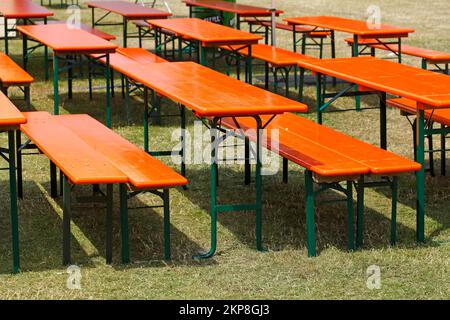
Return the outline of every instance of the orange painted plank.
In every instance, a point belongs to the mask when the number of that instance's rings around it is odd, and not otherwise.
[[[58,122],[56,117],[44,112],[30,112],[24,114],[28,122],[25,124],[21,125],[21,131],[31,139],[38,147],[69,179],[74,184],[92,184],[127,183],[128,179],[126,175],[118,169],[107,159],[93,147],[91,147],[69,129]]]
[[[226,44],[238,44],[240,43],[255,44],[263,38],[261,36],[245,32],[221,25],[216,24],[196,18],[179,18],[175,19],[167,19],[149,20],[148,23],[155,27],[168,30],[178,35],[187,37],[191,39],[199,41],[203,43],[203,45]]]
[[[160,63],[143,65],[139,64],[130,64],[123,72],[126,76],[154,90],[160,94],[184,105],[195,112],[198,117],[219,116],[239,116],[265,114],[280,114],[286,112],[307,112],[307,106],[303,104],[248,84],[193,62],[176,62],[172,63]]]
[[[394,62],[371,57],[357,57],[355,58],[323,59],[321,60],[307,60],[299,61],[299,66],[309,70],[344,80],[371,89],[410,99],[425,104],[424,109],[429,108],[450,108],[450,77],[445,75]]]
[[[158,160],[154,158],[141,149],[131,143],[88,115],[62,115],[57,117],[57,122],[69,129],[87,144],[103,155],[116,167],[128,177],[130,183],[138,189],[155,189],[185,185],[189,182],[182,176]]]
[[[257,44],[252,46],[252,58],[253,58],[265,61],[275,66],[288,66],[297,65],[299,60],[312,59],[316,59],[316,58],[305,55],[298,53],[264,44]],[[239,46],[221,46],[221,48],[226,50],[235,49],[239,49]],[[248,48],[239,50],[239,53],[246,56],[248,55]]]
[[[117,45],[105,40],[86,31],[81,29],[70,29],[67,25],[57,24],[52,24],[48,25],[35,25],[17,26],[18,31],[43,44],[57,52],[84,52],[82,53],[95,52],[103,53],[106,52],[114,52],[117,47]]]
[[[5,17],[9,19],[34,18],[43,18],[53,16],[53,12],[52,12],[45,8],[33,2],[28,0],[20,1],[8,1],[2,0],[0,4],[0,14]]]
[[[410,114],[416,114],[417,107],[417,103],[412,100],[404,98],[396,98],[387,100],[387,104],[388,106],[397,108]],[[450,126],[450,109],[437,109],[435,110],[425,110],[425,116],[428,120],[431,116],[431,118],[434,122],[448,126]]]
[[[117,48],[116,52],[124,56],[134,60],[138,62],[145,63],[155,63],[168,62],[168,61],[142,48]]]
[[[363,37],[371,36],[374,37],[407,37],[409,33],[414,32],[414,29],[397,27],[386,25],[382,25],[376,28],[370,28],[366,21],[355,20],[331,16],[305,16],[307,17],[284,18],[283,20],[290,24],[297,25],[305,25],[354,34]]]
[[[431,63],[450,63],[450,53],[416,47],[403,44],[402,43],[401,48],[402,54],[406,54],[408,55],[426,59]],[[361,44],[366,44],[374,48],[384,50],[388,50],[388,48],[392,51],[398,53],[398,44],[390,44],[384,45],[379,43],[374,39],[365,39],[361,40]],[[352,46],[354,40],[352,38],[348,38],[344,40]]]
[[[320,175],[325,176],[356,175],[361,174],[383,174],[390,175],[420,170],[420,164],[351,137],[291,113],[286,113],[274,119],[267,127],[270,136],[270,129],[279,129],[279,153],[283,156]],[[255,129],[254,121],[246,119],[238,119],[240,123]],[[228,125],[235,126],[228,121]]]
[[[172,15],[171,13],[160,10],[153,8],[148,8],[138,4],[122,1],[89,1],[85,3],[89,8],[96,8],[111,12],[122,16],[127,18],[134,19],[147,19],[162,18],[166,18]]]
[[[295,26],[293,25],[282,23],[276,23],[276,28],[282,30],[289,31],[293,32],[295,27],[296,32],[302,33],[306,33],[311,36],[319,37],[326,37],[332,34],[328,31],[313,31],[314,29],[313,27],[298,25]],[[256,19],[250,18],[246,18],[248,19],[244,20],[250,24],[256,25],[260,25],[269,27],[273,26],[271,21],[263,21]]]
[[[12,129],[22,124],[26,123],[26,119],[23,115],[11,101],[0,91],[0,130],[8,129]]]
[[[259,7],[223,1],[215,0],[182,0],[187,6],[200,7],[226,12],[234,13],[244,17],[247,16],[271,16],[271,10],[268,8]],[[276,15],[278,16],[284,12],[281,10],[276,10]]]
[[[31,83],[35,80],[29,74],[18,65],[8,56],[0,51],[0,81],[3,86],[18,85],[26,85]]]

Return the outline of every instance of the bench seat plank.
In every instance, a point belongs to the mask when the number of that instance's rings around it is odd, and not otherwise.
[[[10,100],[0,91],[0,128],[1,130],[17,127],[21,124],[26,123],[26,118],[22,114]]]
[[[444,63],[450,63],[450,53],[442,52],[434,50],[427,49],[401,44],[401,53],[412,56],[422,58],[426,60],[431,63],[437,63],[435,64]],[[359,43],[368,45],[372,48],[383,50],[390,50],[394,52],[398,53],[398,44],[386,44],[388,45],[379,44],[377,40],[373,39],[361,39]],[[344,40],[350,45],[352,45],[354,40],[352,38],[348,38]]]
[[[313,59],[315,60],[316,58],[305,55],[287,50],[279,48],[264,44],[258,44],[252,46],[252,58],[258,59],[279,67],[297,65],[299,61]],[[226,50],[238,50],[241,46],[222,46],[219,48]],[[248,54],[248,48],[240,49],[239,53],[245,56],[249,55]]]
[[[277,117],[268,125],[266,129],[279,129],[280,134],[279,138],[280,154],[284,157],[299,164],[309,170],[322,176],[337,176],[365,174],[379,174],[393,175],[420,170],[420,164],[361,141],[291,113],[287,113]],[[239,123],[246,128],[255,128],[252,120],[246,119],[239,119]],[[223,123],[230,127],[236,127],[230,119]]]
[[[87,115],[62,115],[57,117],[57,122],[70,130],[87,144],[105,157],[116,167],[128,177],[130,183],[137,189],[156,189],[186,185],[188,180],[158,160],[154,158],[127,140],[123,138],[93,118]]]
[[[80,29],[84,30],[105,40],[109,41],[116,40],[116,36],[111,34],[106,33],[100,30],[84,24],[79,24]],[[46,24],[51,24],[59,25],[68,23],[66,21],[56,20],[48,20]],[[34,24],[38,25],[42,25],[45,24],[43,21],[38,21]]]
[[[393,107],[397,108],[407,113],[412,114],[417,114],[417,103],[412,100],[404,98],[396,98],[387,100],[387,105]],[[426,119],[431,116],[433,121],[450,127],[450,109],[441,109],[431,110],[427,109],[425,112]]]
[[[7,55],[1,52],[0,53],[0,83],[2,86],[21,85],[27,85],[31,84],[34,80],[32,76],[31,76],[17,64]]]
[[[31,139],[38,147],[68,178],[74,184],[96,184],[127,183],[128,179],[126,175],[118,169],[109,161],[98,152],[95,147],[91,147],[69,129],[58,122],[55,117],[46,112],[29,112],[24,114],[28,122],[21,125],[21,131]]]

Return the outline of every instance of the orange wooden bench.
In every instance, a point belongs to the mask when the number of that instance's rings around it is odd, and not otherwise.
[[[164,230],[165,258],[170,260],[170,227],[169,192],[170,188],[187,184],[187,180],[179,174],[109,129],[99,122],[87,115],[74,115],[54,116],[44,112],[25,113],[27,124],[21,125],[21,130],[39,150],[49,158],[52,166],[60,169],[63,175],[63,264],[70,264],[70,251],[71,191],[75,186],[84,185],[96,185],[105,184],[107,189],[105,199],[107,212],[106,260],[110,264],[112,260],[112,224],[113,202],[113,185],[118,183],[120,191],[120,204],[122,235],[122,261],[126,264],[129,260],[128,235],[128,209],[127,200],[142,192],[150,192],[162,198],[164,203]],[[52,176],[52,190],[56,189],[56,175]],[[20,147],[17,157],[21,159]]]
[[[264,44],[257,44],[252,46],[252,58],[263,61],[265,64],[265,89],[268,90],[269,86],[269,78],[270,68],[273,68],[274,82],[275,92],[277,92],[278,86],[278,74],[280,73],[285,83],[285,95],[289,97],[289,91],[290,73],[293,68],[297,68],[299,61],[310,60],[316,58],[279,48]],[[296,88],[298,85],[299,91],[299,98],[301,101],[303,97],[304,79],[305,70],[300,67],[300,81],[295,77]],[[221,46],[221,50],[231,50],[240,54],[245,57],[249,56],[247,48],[239,50],[239,46]]]
[[[438,70],[449,75],[450,53],[444,52],[416,47],[402,44],[401,47],[401,54],[405,54],[410,56],[417,57],[422,59],[422,63],[421,65],[423,69],[427,69],[429,64],[437,66]],[[398,44],[385,44],[381,43],[375,39],[366,39],[362,40],[358,40],[365,46],[362,53],[363,53],[365,48],[370,48],[371,50],[370,55],[375,56],[375,49],[390,51],[398,55],[399,53],[399,48]],[[354,41],[352,38],[348,38],[344,40],[352,47]],[[444,68],[440,67],[440,65],[444,65]]]
[[[24,70],[18,65],[7,55],[1,52],[0,53],[0,88],[6,96],[8,92],[8,88],[14,86],[19,87],[23,91],[26,103],[27,109],[30,109],[30,86],[34,79]]]
[[[431,130],[433,131],[434,124],[441,124],[440,132],[432,133],[427,135],[429,146],[428,153],[430,166],[429,170],[432,176],[435,176],[434,161],[434,153],[439,152],[441,160],[441,175],[446,176],[446,155],[447,151],[446,146],[446,140],[447,136],[450,131],[450,109],[437,109],[435,110],[425,110],[425,115],[426,119],[429,119],[429,125]],[[395,98],[387,100],[387,106],[398,108],[404,116],[412,116],[416,115],[417,102],[404,98]],[[433,135],[440,135],[440,150],[434,150],[433,148]],[[414,155],[416,155],[416,146],[415,142],[416,134],[416,119],[411,123],[413,134]]]
[[[379,148],[352,138],[341,133],[291,113],[286,113],[279,116],[270,122],[264,131],[267,137],[262,140],[265,147],[283,157],[283,180],[287,182],[288,161],[291,161],[305,168],[306,200],[306,215],[308,250],[310,256],[316,255],[315,227],[315,216],[314,203],[316,195],[329,188],[345,194],[347,203],[347,228],[348,246],[350,250],[354,249],[354,234],[353,185],[356,185],[357,197],[357,246],[362,245],[363,232],[364,189],[370,187],[390,186],[392,194],[391,243],[396,244],[397,180],[397,176],[421,170],[420,164]],[[253,141],[257,140],[254,122],[250,119],[239,118],[240,128],[247,132],[255,132],[248,138]],[[236,123],[233,119],[227,118],[222,120],[222,126],[234,130],[238,130]],[[376,178],[382,178],[375,181],[367,181],[369,177]],[[314,183],[319,185],[318,190],[314,191]],[[340,182],[346,182],[346,186],[341,186]],[[271,117],[264,117],[266,121]]]

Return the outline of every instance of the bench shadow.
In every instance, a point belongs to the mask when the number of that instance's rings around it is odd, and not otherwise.
[[[121,261],[121,236],[118,189],[115,185],[114,192],[113,233],[113,260],[112,267],[119,269],[134,268],[136,264],[154,267],[160,267],[168,264],[177,265],[210,265],[216,263],[213,259],[201,264],[193,260],[192,256],[203,249],[171,223],[171,248],[172,258],[169,262],[164,261],[163,229],[162,208],[145,208],[146,206],[163,205],[160,198],[150,194],[143,195],[145,201],[139,196],[129,200],[128,204],[129,226],[130,264],[124,265]],[[92,197],[92,186],[78,186],[73,190],[72,203],[72,221],[83,234],[91,247],[95,248],[96,252],[95,256],[91,257],[84,255],[80,246],[72,247],[72,262],[84,264],[95,257],[105,260],[106,240],[106,207],[104,203],[85,203],[79,198]],[[176,208],[171,204],[171,219],[177,214]],[[62,197],[58,197],[56,201],[62,208]],[[49,190],[51,184],[47,183],[45,187]],[[77,241],[72,236],[73,244]],[[105,193],[105,188],[101,186]]]
[[[264,205],[263,214],[263,238],[264,246],[270,250],[279,251],[292,249],[299,250],[306,250],[306,236],[304,176],[300,171],[290,171],[289,184],[282,183],[281,175],[263,177],[263,201]],[[329,247],[335,247],[343,251],[347,251],[346,220],[346,203],[328,204],[319,205],[321,200],[344,199],[340,194],[330,191],[317,198],[316,211],[316,228],[317,244],[319,252]],[[244,177],[241,171],[220,167],[218,196],[219,203],[251,202],[254,198],[254,183],[246,187],[243,182]],[[219,226],[227,229],[242,243],[250,248],[255,248],[255,217],[253,212],[231,212],[219,214],[218,218]],[[385,248],[390,246],[390,220],[376,210],[365,207],[365,229],[364,248]],[[203,209],[207,214],[209,210],[209,190],[198,186],[209,186],[209,171],[207,167],[194,169],[187,167],[187,177],[196,177],[191,182],[190,188],[185,193],[186,197]],[[404,239],[414,238],[415,231],[399,223],[397,227],[398,233],[401,237],[401,245],[414,247],[415,243],[411,242],[405,243]],[[218,245],[220,249],[220,235]]]
[[[33,181],[24,180],[24,199],[18,201],[19,213],[20,247],[21,272],[34,271],[32,272],[58,269],[63,268],[62,261],[62,221],[58,214],[43,194],[37,183]],[[11,230],[9,204],[9,185],[7,179],[1,182],[1,197],[6,205],[0,218],[0,246],[1,250],[0,269],[0,274],[7,274],[11,273],[12,258],[11,241]],[[92,266],[92,264],[76,240],[72,241],[72,247],[85,262],[86,266]]]

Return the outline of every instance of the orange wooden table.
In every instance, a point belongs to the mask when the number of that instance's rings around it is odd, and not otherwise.
[[[256,242],[258,250],[262,250],[262,191],[261,158],[262,147],[261,136],[264,128],[278,115],[288,112],[306,112],[308,106],[245,83],[193,62],[174,62],[143,65],[137,63],[128,65],[123,71],[124,75],[143,85],[145,107],[144,128],[148,127],[148,90],[173,100],[180,105],[181,113],[181,128],[185,129],[184,109],[187,108],[211,128],[210,201],[211,227],[211,246],[210,251],[197,257],[201,258],[209,258],[215,253],[217,245],[217,214],[221,212],[236,211],[256,211]],[[225,137],[218,137],[222,118],[233,118],[239,126],[239,117],[255,119],[257,133],[255,157],[256,161],[255,181],[256,199],[254,203],[246,204],[217,204],[217,198],[218,164],[217,149]],[[183,167],[185,159],[185,143],[184,130],[182,130],[182,149],[180,153]],[[246,145],[246,159],[250,158],[249,146]],[[246,181],[250,178],[250,170],[246,170]],[[248,141],[245,137],[247,133],[243,132],[239,133]],[[246,163],[246,168],[250,166]]]
[[[283,20],[292,25],[305,25],[315,27],[314,31],[337,31],[352,34],[354,39],[353,50],[353,56],[359,56],[359,40],[370,39],[374,39],[377,44],[389,45],[390,44],[396,44],[401,48],[401,39],[407,37],[410,33],[414,32],[414,29],[390,26],[391,25],[370,25],[368,22],[331,16],[305,16],[307,17],[284,18]],[[401,63],[401,53],[398,57]],[[396,39],[394,40],[387,40],[389,39]]]
[[[236,28],[240,29],[241,18],[246,18],[250,17],[254,18],[259,21],[259,18],[271,17],[272,13],[271,9],[267,8],[253,6],[223,1],[217,0],[182,0],[189,8],[189,17],[193,17],[197,11],[193,8],[205,8],[215,10],[220,12],[222,16],[222,22],[223,20],[223,12],[231,13],[236,15]],[[281,10],[275,10],[276,16],[278,16],[284,12]],[[203,11],[199,11],[200,13]]]
[[[386,100],[386,94],[394,95],[409,99],[416,103],[416,123],[417,129],[415,160],[423,166],[417,173],[417,241],[424,242],[425,194],[425,171],[424,161],[425,153],[424,144],[425,136],[435,133],[437,129],[429,129],[431,113],[429,118],[425,118],[425,110],[445,109],[450,108],[450,77],[442,74],[371,57],[354,57],[350,58],[315,60],[305,60],[299,62],[299,66],[312,71],[316,73],[317,83],[317,122],[322,123],[322,113],[335,101],[340,97],[358,94],[378,94],[380,98],[380,143],[382,148],[387,149]],[[322,94],[322,79],[324,75],[344,80],[352,84],[338,93]],[[353,92],[356,85],[360,87],[361,92]],[[325,98],[332,98],[326,103]]]
[[[23,53],[24,67],[26,70],[29,51],[27,41],[31,40],[40,44],[53,50],[54,114],[59,114],[59,58],[66,59],[68,62],[67,68],[68,72],[69,98],[72,98],[72,79],[73,77],[72,70],[76,63],[73,58],[75,55],[86,55],[94,53],[102,54],[102,57],[106,57],[107,67],[105,70],[106,84],[106,124],[109,128],[111,124],[110,95],[110,79],[109,54],[115,52],[117,45],[91,34],[85,30],[79,29],[69,29],[67,25],[53,24],[48,25],[18,26],[17,30],[23,34]],[[35,47],[30,49],[35,50]]]
[[[236,49],[242,50],[248,47],[249,54],[246,60],[246,67],[248,78],[248,82],[252,83],[251,52],[251,45],[259,42],[263,37],[256,35],[195,18],[179,18],[181,19],[149,20],[148,23],[159,33],[163,32],[166,30],[172,32],[179,41],[179,52],[181,52],[181,43],[182,39],[197,43],[199,48],[199,64],[206,65],[206,53],[205,48],[210,47],[228,46],[231,53],[237,53]]]
[[[47,9],[29,0],[14,1],[2,0],[0,4],[0,13],[3,17],[4,23],[5,28],[4,29],[5,53],[9,55],[9,33],[17,29],[8,27],[8,20],[18,20],[22,21],[22,24],[32,24],[34,20],[39,19],[43,19],[45,24],[47,22],[47,18],[54,15],[53,13]],[[20,23],[16,23],[17,26]]]
[[[0,132],[8,131],[8,148],[0,148],[0,154],[1,158],[7,159],[9,166],[9,179],[10,201],[10,210],[12,234],[13,271],[13,273],[19,272],[20,268],[19,240],[18,219],[17,196],[16,162],[15,132],[19,129],[20,125],[26,122],[26,119],[4,94],[0,92]],[[4,205],[1,207],[5,208],[7,206]]]
[[[167,18],[172,15],[171,13],[152,8],[147,8],[142,5],[121,1],[89,1],[85,3],[91,9],[92,15],[92,27],[101,26],[121,25],[123,29],[123,47],[127,48],[127,39],[135,36],[130,36],[128,32],[128,22],[134,20],[158,19]],[[122,16],[122,23],[113,23],[101,22],[112,13]],[[100,9],[108,12],[96,20],[95,18],[95,9]]]

